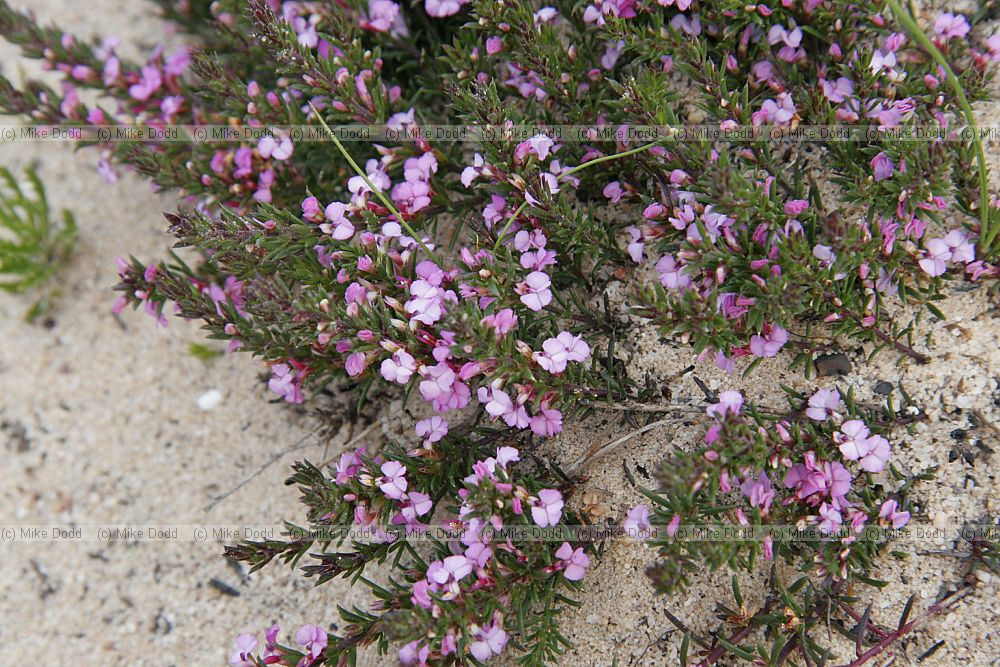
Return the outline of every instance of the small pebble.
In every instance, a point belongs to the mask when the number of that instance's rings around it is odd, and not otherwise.
[[[992,575],[988,572],[982,569],[978,569],[975,573],[976,577],[980,582],[984,583],[988,583],[992,580]]]
[[[218,390],[212,389],[202,394],[197,400],[197,404],[200,409],[204,411],[210,411],[219,406],[222,402],[222,394]]]

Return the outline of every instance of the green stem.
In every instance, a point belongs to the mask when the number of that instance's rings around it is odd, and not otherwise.
[[[901,7],[896,0],[886,0],[887,4],[897,19],[911,36],[925,49],[947,74],[948,81],[956,96],[967,122],[973,131],[973,144],[976,151],[980,192],[980,251],[987,254],[991,251],[997,232],[990,224],[988,182],[986,159],[978,129],[971,106],[958,77],[950,66],[946,58],[918,24],[912,15]]]
[[[361,177],[369,188],[389,211],[393,214],[400,224],[420,246],[436,265],[442,266],[433,252],[420,238],[416,231],[405,221],[402,215],[380,189],[376,187],[368,177],[366,172],[361,168],[349,153],[325,121],[319,112],[310,102],[310,107],[322,126],[343,156],[348,162],[357,175]]]
[[[570,176],[594,165],[601,163],[615,160],[637,154],[648,150],[657,144],[657,142],[650,142],[634,149],[614,154],[602,156],[583,163],[562,173],[557,179],[562,182],[566,177]],[[503,239],[517,217],[521,214],[528,204],[526,199],[514,212],[509,218],[498,237],[494,249],[494,253],[498,250]]]

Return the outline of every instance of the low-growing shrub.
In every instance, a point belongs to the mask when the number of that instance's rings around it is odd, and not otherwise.
[[[343,574],[372,586],[376,608],[341,612],[350,625],[341,637],[307,625],[295,635],[301,651],[277,643],[277,631],[241,636],[231,664],[350,664],[359,645],[397,643],[403,664],[478,663],[514,644],[526,664],[550,663],[566,644],[555,619],[595,554],[592,543],[478,539],[482,527],[563,525],[563,495],[570,482],[548,465],[529,473],[517,455],[600,401],[647,401],[652,389],[629,372],[616,347],[641,317],[699,358],[732,373],[780,355],[810,373],[814,358],[848,340],[925,364],[913,335],[920,316],[938,316],[948,283],[996,278],[1000,205],[988,192],[983,151],[968,105],[986,96],[989,63],[1000,56],[1000,37],[982,34],[975,17],[944,14],[927,23],[893,1],[800,0],[750,4],[740,0],[605,0],[540,4],[494,0],[160,1],[165,14],[190,35],[190,46],[137,63],[118,56],[115,42],[89,43],[39,24],[0,1],[0,33],[62,76],[61,88],[0,80],[0,109],[39,122],[101,127],[90,135],[108,180],[124,165],[184,198],[168,227],[189,255],[160,262],[121,259],[118,309],[141,305],[164,326],[171,310],[268,364],[270,390],[292,404],[333,385],[364,400],[377,385],[420,397],[434,414],[413,424],[421,446],[344,454],[335,474],[301,463],[291,480],[302,488],[312,531],[289,540],[233,546],[229,554],[259,567],[276,557],[294,564],[314,553],[305,572],[321,581]],[[845,582],[864,575],[885,541],[859,528],[904,522],[909,479],[881,489],[867,477],[890,458],[889,431],[907,420],[831,393],[792,397],[794,417],[763,413],[728,392],[715,407],[704,445],[666,465],[651,496],[659,510],[633,509],[624,526],[666,530],[653,580],[665,590],[681,584],[694,567],[749,566],[761,557],[798,559],[813,576],[791,587],[813,597],[796,614],[815,626],[815,596],[834,601]],[[822,540],[787,544],[762,535],[722,545],[668,539],[680,523],[734,523],[760,529],[775,521],[818,526]],[[423,548],[389,530],[433,521],[452,521],[461,538]],[[109,139],[125,126],[189,126],[194,140]],[[371,526],[378,539],[328,553],[344,536],[324,534],[324,526]],[[817,662],[814,644],[793,634],[761,659],[777,665],[794,650]],[[360,576],[370,562],[390,562],[395,577],[384,587]],[[745,634],[724,650],[751,660],[755,649],[737,647]],[[744,499],[719,506],[724,493]]]

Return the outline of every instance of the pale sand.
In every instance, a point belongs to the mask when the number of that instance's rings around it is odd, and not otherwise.
[[[52,329],[20,322],[29,300],[0,295],[0,452],[0,524],[250,524],[302,518],[295,491],[281,484],[296,456],[318,461],[351,437],[348,427],[331,442],[309,441],[210,512],[204,510],[214,495],[233,487],[279,451],[306,437],[313,424],[299,411],[274,402],[260,380],[260,367],[245,356],[224,357],[207,365],[187,353],[189,343],[203,340],[196,326],[172,318],[169,330],[159,330],[144,314],[124,314],[125,331],[110,314],[116,255],[133,253],[146,260],[161,257],[170,240],[159,212],[172,209],[171,198],[151,194],[147,185],[131,176],[110,187],[95,174],[93,153],[72,154],[67,145],[0,145],[0,164],[18,168],[38,162],[54,207],[72,207],[82,230],[78,252],[61,277],[66,294],[54,313]],[[224,665],[234,635],[280,622],[287,637],[299,624],[335,622],[337,605],[365,605],[369,597],[337,580],[314,591],[311,582],[276,565],[245,581],[221,559],[222,540],[203,543],[0,543],[0,662],[7,664]],[[854,386],[859,398],[873,401],[875,381],[901,382],[932,417],[916,436],[895,441],[898,462],[908,471],[939,464],[938,478],[917,487],[923,522],[959,523],[997,512],[996,454],[981,453],[973,467],[960,457],[949,463],[954,429],[970,429],[968,417],[975,410],[1000,425],[996,301],[981,289],[955,296],[943,305],[949,322],[923,324],[921,335],[932,333],[932,364],[919,368],[885,352],[870,364],[853,351],[854,373],[836,382],[843,388]],[[697,629],[706,630],[716,602],[729,603],[728,574],[701,576],[689,592],[667,598],[654,596],[642,573],[653,557],[644,547],[615,543],[587,578],[582,608],[567,615],[566,634],[576,645],[559,664],[609,666],[676,664],[680,638],[661,611],[667,608]],[[934,620],[901,644],[913,660],[939,639],[947,642],[923,665],[993,665],[1000,662],[999,606],[995,576],[955,611]],[[679,423],[648,433],[588,468],[590,479],[575,498],[615,518],[641,499],[624,478],[623,459],[642,484],[637,465],[650,470],[676,445],[691,443],[696,429]],[[63,0],[35,0],[36,11],[82,34],[116,35],[147,46],[162,38],[162,26],[149,17],[148,3],[93,0],[82,10]],[[892,583],[880,594],[860,590],[875,600],[873,619],[891,626],[910,592],[917,592],[919,610],[957,582],[959,562],[954,557],[927,555],[898,562],[886,558],[878,574]],[[783,368],[784,359],[766,364],[747,381],[700,364],[695,373],[715,388],[739,388],[762,403],[781,405],[779,382],[805,390],[834,384],[830,379],[807,381]],[[692,362],[689,350],[659,343],[654,331],[637,325],[635,341],[621,352],[633,368],[663,380]],[[585,448],[628,432],[614,413],[568,429],[544,448],[565,464]],[[701,403],[701,393],[689,376],[671,385],[675,399]],[[383,432],[402,432],[401,406],[397,400],[383,412]],[[210,388],[220,390],[224,401],[212,412],[201,412],[195,400]],[[6,45],[0,51],[5,73],[31,67]],[[982,428],[968,434],[997,452],[1000,438]],[[208,584],[213,577],[239,589],[240,597],[223,595]],[[360,662],[365,665],[395,664],[368,651]],[[761,575],[741,578],[747,591],[760,591]],[[901,552],[952,547],[899,544]],[[840,643],[841,658],[849,658],[854,648]],[[991,105],[982,118],[996,119],[998,106]],[[972,3],[948,3],[949,8],[968,10]]]

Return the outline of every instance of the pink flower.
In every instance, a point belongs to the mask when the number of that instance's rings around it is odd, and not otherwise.
[[[531,512],[532,518],[537,525],[541,527],[553,526],[557,525],[561,517],[561,513],[564,503],[561,493],[557,490],[551,489],[542,489],[538,494],[538,498],[531,508]]]
[[[480,629],[476,625],[470,628],[473,640],[469,645],[469,651],[477,660],[484,662],[493,656],[502,653],[506,646],[509,638],[502,626],[501,619],[499,612],[495,612],[492,622]]]
[[[398,4],[390,0],[369,0],[368,21],[362,20],[362,26],[378,32],[387,32],[391,31],[395,34],[404,37],[409,35]]]
[[[775,493],[766,472],[761,471],[757,479],[748,478],[743,481],[740,487],[740,491],[749,499],[752,507],[761,507],[762,513],[766,515],[775,497]]]
[[[760,110],[752,114],[751,119],[752,125],[757,126],[769,124],[778,125],[788,125],[796,113],[796,108],[790,94],[786,92],[778,94],[777,101],[768,99],[763,102]]]
[[[258,142],[258,151],[263,158],[281,161],[289,159],[293,152],[293,145],[289,137],[279,136],[277,139],[271,136],[265,136]]]
[[[875,435],[867,439],[867,451],[862,457],[859,464],[862,469],[868,472],[875,473],[881,472],[885,467],[891,455],[891,447],[889,442],[883,436]]]
[[[315,660],[322,654],[328,643],[328,636],[325,630],[318,626],[307,624],[299,628],[296,634],[296,642],[306,648],[308,656]]]
[[[947,13],[942,13],[936,20],[934,26],[934,32],[946,40],[955,38],[962,39],[970,32],[971,28],[964,16]]]
[[[562,413],[558,410],[549,408],[547,403],[543,402],[537,414],[531,417],[530,424],[531,429],[534,434],[544,437],[550,437],[559,433],[562,429]]]
[[[892,176],[894,169],[894,165],[891,159],[885,152],[881,152],[871,159],[870,165],[873,171],[873,178],[877,183]]]
[[[672,254],[666,254],[655,264],[655,269],[659,275],[660,282],[665,288],[673,290],[679,290],[687,288],[691,283],[690,277],[687,275],[685,266],[677,262]]]
[[[399,648],[398,656],[400,665],[404,667],[426,667],[428,658],[430,653],[430,647],[426,645],[421,646],[421,640],[415,640]]]
[[[926,242],[925,256],[918,263],[920,267],[928,276],[935,277],[944,274],[947,270],[946,262],[952,259],[952,253],[947,243],[942,239],[931,239]]]
[[[485,317],[481,321],[482,324],[493,329],[498,340],[502,338],[516,327],[518,320],[517,316],[512,309],[507,308]]]
[[[975,260],[975,244],[969,240],[968,236],[960,230],[956,229],[948,233],[943,240],[948,246],[951,256],[950,261],[959,262],[966,264]]]
[[[834,441],[838,443],[841,453],[847,460],[854,461],[864,456],[869,451],[868,438],[870,432],[867,426],[861,420],[849,420],[842,424],[839,432],[834,434]]]
[[[498,195],[491,195],[491,203],[486,206],[483,211],[484,219],[488,228],[492,228],[496,224],[504,220],[506,211],[506,200],[502,197]]]
[[[141,67],[141,80],[129,87],[129,94],[137,100],[144,101],[150,98],[162,85],[162,76],[159,68],[151,65]]]
[[[324,216],[327,221],[320,225],[320,230],[337,240],[346,240],[352,238],[355,232],[355,228],[346,216],[347,208],[346,204],[339,202],[335,202],[328,205],[325,210]]]
[[[824,502],[819,506],[819,514],[822,519],[818,526],[821,532],[825,534],[836,532],[843,525],[843,518],[840,511],[836,508]]]
[[[464,408],[468,403],[471,396],[471,392],[468,386],[461,382],[459,378],[451,368],[444,362],[430,367],[424,366],[421,372],[427,379],[420,382],[418,387],[424,399],[429,402],[436,411],[443,412],[448,410]]]
[[[426,578],[431,583],[431,588],[437,592],[444,592],[445,599],[452,599],[460,593],[459,582],[474,571],[473,564],[463,555],[454,555],[446,558],[442,561],[434,561],[428,568]]]
[[[492,36],[486,39],[486,50],[489,55],[495,55],[503,50],[503,42],[501,37],[497,36]]]
[[[382,377],[387,381],[402,384],[406,384],[412,375],[416,370],[416,364],[413,356],[401,349],[394,352],[391,358],[383,360],[380,369]]]
[[[543,351],[534,353],[534,359],[542,368],[552,374],[559,374],[565,371],[568,362],[584,362],[589,358],[590,348],[581,336],[576,336],[564,331],[559,334],[554,338],[550,338],[543,342]]]
[[[545,160],[550,154],[555,143],[552,139],[545,135],[535,135],[519,144],[515,150],[515,158],[518,160],[523,160],[529,155],[533,155],[537,156],[539,160]]]
[[[389,461],[381,465],[382,476],[376,479],[376,483],[384,494],[389,498],[396,500],[402,499],[408,487],[405,466],[397,461]]]
[[[518,283],[516,290],[520,296],[520,301],[531,310],[536,312],[540,311],[552,301],[552,294],[550,290],[551,281],[548,275],[542,272],[535,271],[528,274],[524,282]]]
[[[439,416],[435,415],[429,418],[420,420],[416,423],[415,428],[417,435],[425,438],[423,443],[426,448],[439,441],[448,433],[449,423]]]
[[[603,190],[603,195],[613,203],[618,203],[622,198],[625,193],[620,182],[616,180],[607,184]]]
[[[555,556],[560,559],[559,565],[563,570],[564,576],[571,581],[578,581],[583,579],[590,564],[589,558],[584,552],[583,548],[578,548],[574,549],[568,542],[564,542],[555,553]]]
[[[850,78],[840,77],[834,82],[825,79],[821,82],[824,96],[833,103],[838,104],[843,103],[853,95],[854,91],[854,85]]]
[[[345,362],[345,370],[350,377],[356,377],[362,374],[365,370],[367,366],[367,356],[362,352],[356,352],[348,356]]]
[[[430,187],[426,182],[420,181],[405,181],[398,184],[392,189],[391,196],[393,200],[400,208],[403,213],[411,214],[417,212],[430,205],[431,201],[430,194]]]
[[[258,641],[255,635],[251,634],[240,634],[236,640],[236,649],[227,662],[232,667],[256,667],[256,662],[251,654],[258,645]]]
[[[428,15],[433,17],[440,18],[451,16],[459,12],[462,6],[468,2],[468,0],[425,0],[425,9]]]
[[[739,415],[743,404],[743,395],[738,391],[730,390],[719,395],[720,402],[709,406],[706,411],[709,416],[713,416],[721,419],[728,414]]]
[[[894,499],[889,499],[882,504],[879,513],[880,520],[891,525],[893,529],[899,529],[906,525],[912,516],[908,511],[898,511],[898,503]]]
[[[641,504],[632,508],[627,512],[626,517],[622,524],[622,528],[629,536],[633,537],[637,536],[641,533],[647,533],[653,529],[649,519],[650,514],[648,506]]]
[[[406,312],[412,314],[412,320],[428,325],[432,325],[443,317],[445,301],[458,301],[453,291],[441,288],[424,279],[418,279],[411,284],[409,290],[411,297],[404,305]]]
[[[750,350],[756,356],[766,358],[775,357],[788,340],[788,335],[786,330],[779,326],[765,323],[763,328],[761,334],[752,336],[750,342]]]
[[[810,397],[806,411],[806,416],[815,421],[824,421],[831,416],[837,415],[844,407],[838,390],[834,389],[819,389]]]
[[[360,456],[364,451],[362,447],[359,451],[343,452],[337,464],[335,480],[337,484],[344,485],[354,478],[361,469],[362,463]]]
[[[827,497],[831,498],[835,506],[840,507],[846,502],[844,498],[849,490],[852,477],[850,472],[839,462],[817,462],[813,452],[807,452],[803,463],[797,464],[791,468],[785,476],[784,483],[785,487],[790,489],[794,488],[797,498],[815,505],[821,500]]]
[[[271,367],[272,376],[268,383],[269,390],[281,396],[289,403],[302,403],[304,400],[301,389],[301,385],[302,377],[300,373],[294,372],[288,364],[276,364]]]
[[[625,231],[629,233],[630,237],[630,242],[627,248],[628,254],[633,261],[638,264],[642,263],[644,254],[644,244],[641,230],[635,226],[628,226]]]

